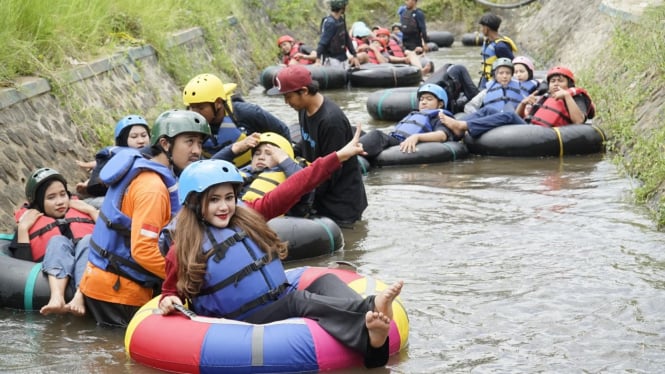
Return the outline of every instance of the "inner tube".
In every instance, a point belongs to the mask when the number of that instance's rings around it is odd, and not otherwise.
[[[320,217],[306,218],[298,217],[282,216],[271,219],[268,224],[278,235],[281,240],[288,242],[288,256],[284,261],[289,261],[298,260],[332,254],[344,247],[344,241],[342,232],[339,226],[331,219],[327,217]]]
[[[605,134],[598,126],[586,124],[575,124],[554,128],[532,125],[506,125],[494,128],[475,139],[466,134],[464,141],[470,153],[481,155],[520,157],[562,157],[568,155],[581,155],[599,153],[604,152]]]
[[[434,42],[431,41],[427,43],[427,47],[429,52],[434,52],[439,50],[439,45]]]
[[[395,87],[420,85],[422,78],[421,69],[412,65],[402,64],[382,63],[384,64],[364,64],[357,68],[350,70],[350,80],[351,86],[358,87]]]
[[[401,152],[398,145],[387,148],[378,155],[375,160],[376,165],[381,167],[386,166],[411,165],[438,163],[460,160],[468,157],[469,153],[466,146],[461,142],[448,141],[446,142],[423,142],[416,145],[417,151],[413,153],[407,153]]]
[[[461,40],[463,45],[466,46],[482,46],[484,42],[485,38],[482,34],[481,34],[477,32],[473,33],[466,33],[462,35]]]
[[[341,68],[332,67],[317,65],[304,65],[312,74],[312,79],[319,83],[319,87],[321,90],[343,88],[347,83],[347,71]],[[259,79],[262,86],[267,90],[274,86],[274,79],[280,70],[285,66],[273,65],[265,68],[261,73]]]
[[[368,96],[366,104],[367,110],[371,117],[375,119],[395,122],[399,121],[412,111],[418,110],[417,87],[400,87],[375,91]]]
[[[486,0],[476,0],[478,3],[486,6],[494,8],[507,9],[512,9],[521,7],[529,4],[537,0],[523,0],[511,3],[503,3],[499,4],[492,1]]]
[[[139,309],[130,322],[125,333],[125,350],[133,360],[146,366],[170,372],[209,373],[215,372],[232,373],[270,373],[285,372],[294,373],[339,370],[363,365],[362,357],[344,346],[322,329],[315,321],[305,318],[294,318],[262,325],[257,325],[225,319],[200,317],[188,312],[189,317],[180,312],[165,317],[158,312],[158,296]],[[363,297],[388,287],[379,280],[361,275],[351,270],[338,268],[302,267],[286,271],[289,283],[298,289],[304,289],[321,276],[330,273],[335,274]],[[393,303],[393,315],[389,335],[389,354],[394,355],[407,346],[409,328],[408,317],[399,297]]]
[[[9,248],[13,235],[9,234],[0,234],[0,307],[21,310],[31,311],[38,310],[42,307],[47,304],[50,298],[50,292],[47,277],[41,270],[41,264],[12,257]],[[68,287],[65,299],[69,300],[73,296]]]
[[[436,43],[440,47],[451,47],[454,42],[454,34],[450,32],[446,31],[431,31],[427,33],[430,41]]]

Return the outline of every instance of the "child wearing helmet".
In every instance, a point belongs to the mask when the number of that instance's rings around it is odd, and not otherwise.
[[[291,143],[278,134],[270,132],[261,134],[258,144],[252,150],[252,159],[251,164],[240,169],[243,179],[243,184],[238,196],[244,201],[253,201],[263,196],[285,180],[306,166],[304,159],[300,164],[296,159]],[[297,206],[290,210],[286,215],[299,216],[306,216],[310,210],[314,195],[311,191],[305,195]]]
[[[595,116],[595,107],[588,93],[582,88],[575,87],[575,79],[573,74],[568,68],[557,66],[548,71],[547,78],[549,92],[542,96],[538,96],[536,91],[522,100],[514,112],[510,111],[498,112],[492,108],[482,108],[476,112],[464,117],[460,120],[449,118],[444,119],[444,124],[456,134],[461,135],[468,131],[469,135],[475,138],[479,137],[484,133],[496,127],[512,124],[530,124],[548,127],[558,127],[573,124],[582,124]],[[529,105],[533,105],[530,113],[525,113],[525,108]]]
[[[466,104],[464,109],[465,113],[473,113],[482,108],[491,108],[497,111],[514,111],[524,97],[519,82],[513,78],[514,68],[512,61],[506,58],[497,58],[492,65],[492,79],[487,82],[485,88],[481,91]]]
[[[279,59],[279,63],[286,66],[293,64],[313,64],[317,58],[315,50],[301,42],[297,42],[294,38],[289,35],[281,35],[277,41],[277,45],[280,50]]]
[[[99,211],[87,203],[70,197],[65,178],[55,170],[48,168],[41,168],[34,171],[29,177],[25,187],[27,203],[15,212],[17,226],[16,233],[10,247],[15,257],[29,261],[42,262],[41,269],[47,275],[50,292],[49,302],[39,310],[42,315],[70,313],[82,317],[85,313],[84,297],[78,288],[87,262],[88,245]],[[66,291],[73,295],[72,299],[66,302]]]
[[[513,59],[514,71],[514,78],[518,80],[522,94],[525,97],[529,96],[530,94],[539,89],[540,85],[539,81],[533,78],[535,67],[531,59],[525,56],[518,56]],[[530,112],[531,106],[526,106],[526,112]]]
[[[99,151],[95,156],[95,161],[87,162],[76,161],[80,167],[91,171],[91,176],[87,181],[76,183],[76,190],[78,194],[89,196],[104,196],[108,187],[99,180],[99,173],[108,160],[123,147],[128,147],[137,149],[141,149],[149,145],[150,141],[150,129],[145,119],[139,115],[132,114],[121,118],[116,124],[114,131],[115,146],[106,147]]]
[[[417,152],[417,144],[421,142],[442,142],[454,140],[458,140],[451,131],[442,124],[440,118],[442,116],[453,116],[450,112],[445,109],[448,99],[446,91],[439,86],[431,83],[422,85],[418,90],[417,94],[419,105],[419,110],[410,113],[396,124],[394,131],[388,134],[378,129],[373,130],[362,136],[360,140],[367,154],[367,158],[371,162],[386,148],[399,145],[401,151],[407,153]]]
[[[181,175],[179,195],[183,208],[178,214],[174,236],[175,244],[166,256],[166,275],[159,304],[160,311],[165,315],[175,311],[175,305],[182,305],[186,300],[195,313],[209,317],[225,318],[257,324],[264,324],[294,317],[314,318],[321,327],[348,347],[360,353],[367,367],[378,367],[386,364],[388,357],[388,333],[392,315],[392,303],[402,290],[403,282],[396,282],[378,294],[362,299],[335,275],[325,275],[305,290],[297,290],[288,284],[281,260],[287,257],[287,246],[265,222],[269,215],[248,205],[239,205],[237,192],[243,182],[239,172],[231,163],[219,160],[204,160],[189,166]],[[269,193],[296,195],[304,190],[295,182],[300,172]],[[228,238],[242,238],[227,245],[225,256],[212,256],[220,243],[231,243]],[[284,211],[295,201],[291,198],[278,198],[273,196],[275,202]],[[327,156],[330,161],[341,161],[339,153]],[[352,148],[345,159],[358,153]],[[238,278],[238,268],[247,270]],[[357,146],[359,130],[353,140]],[[257,257],[262,265],[256,267]]]

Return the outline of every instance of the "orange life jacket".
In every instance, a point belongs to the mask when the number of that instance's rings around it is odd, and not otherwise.
[[[94,228],[95,222],[90,216],[80,211],[70,207],[63,218],[57,219],[44,215],[37,219],[29,231],[29,235],[33,261],[37,262],[43,259],[49,240],[56,235],[62,235],[58,227],[62,225],[69,225],[71,231],[73,236],[72,240],[76,243],[86,235],[91,234]],[[28,209],[27,205],[25,205],[15,212],[15,221],[18,222]]]
[[[537,108],[530,121],[532,124],[547,127],[559,127],[572,124],[569,112],[564,100],[560,100],[547,96],[540,106],[537,103]],[[591,100],[586,90],[582,88],[569,88],[573,97],[580,95],[582,95],[586,97],[588,103],[585,115],[588,118],[593,118],[595,114],[595,106]]]

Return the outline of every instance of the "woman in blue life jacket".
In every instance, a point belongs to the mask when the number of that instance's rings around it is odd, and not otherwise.
[[[296,290],[288,284],[281,260],[287,256],[287,246],[267,224],[264,218],[259,212],[238,203],[238,191],[244,180],[232,163],[220,160],[205,160],[194,163],[185,169],[180,177],[179,197],[183,207],[178,214],[174,238],[175,244],[166,257],[166,277],[159,306],[164,315],[174,311],[174,304],[181,304],[185,299],[197,314],[263,324],[294,317],[306,317],[316,320],[321,327],[344,344],[363,355],[366,367],[384,366],[388,358],[388,335],[392,313],[392,302],[400,293],[403,282],[397,282],[380,293],[363,299],[335,275],[324,275],[305,290]]]
[[[141,115],[132,114],[121,118],[116,124],[114,132],[115,145],[104,148],[97,153],[94,161],[86,162],[76,161],[80,168],[91,170],[91,177],[87,180],[76,184],[76,192],[85,196],[104,196],[109,188],[99,180],[99,173],[108,160],[123,147],[127,147],[140,149],[150,145],[150,129],[146,120]]]
[[[42,315],[70,313],[77,316],[83,316],[85,312],[84,298],[79,289],[79,284],[84,272],[88,256],[88,245],[99,211],[85,202],[70,197],[65,178],[55,170],[48,168],[41,168],[34,171],[29,177],[25,187],[27,203],[15,212],[15,217],[17,225],[16,234],[10,246],[14,257],[35,262],[42,262],[42,271],[47,274],[50,293],[49,302],[39,310]],[[68,287],[72,291],[73,297],[68,303],[65,298]]]
[[[455,141],[461,139],[455,137],[452,131],[445,127],[441,121],[441,116],[453,116],[450,112],[445,109],[448,99],[445,89],[435,84],[425,84],[418,89],[417,94],[419,105],[419,110],[410,113],[395,125],[395,130],[389,134],[377,129],[369,132],[359,139],[367,153],[367,158],[371,161],[385,149],[399,144],[401,152],[412,153],[417,151],[417,144],[421,142],[443,142],[451,140]]]

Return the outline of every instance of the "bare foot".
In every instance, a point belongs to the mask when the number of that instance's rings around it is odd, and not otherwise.
[[[63,314],[68,312],[67,307],[66,309],[64,298],[55,296],[57,297],[51,297],[47,305],[43,306],[40,310],[40,313],[45,316],[51,314]]]
[[[83,295],[78,288],[75,294],[71,301],[64,306],[67,311],[72,314],[79,317],[85,315],[85,304]]]
[[[464,135],[465,131],[467,131],[467,125],[465,121],[461,121],[451,117],[447,116],[442,116],[441,120],[443,124],[451,130],[458,138]]]
[[[380,312],[372,311],[368,311],[366,315],[366,326],[368,330],[370,342],[371,347],[375,348],[379,348],[383,346],[389,334],[391,318],[387,316]]]
[[[393,319],[392,303],[394,300],[400,293],[403,286],[403,281],[399,281],[377,294],[374,301],[375,305],[374,312],[380,312],[391,320]]]

